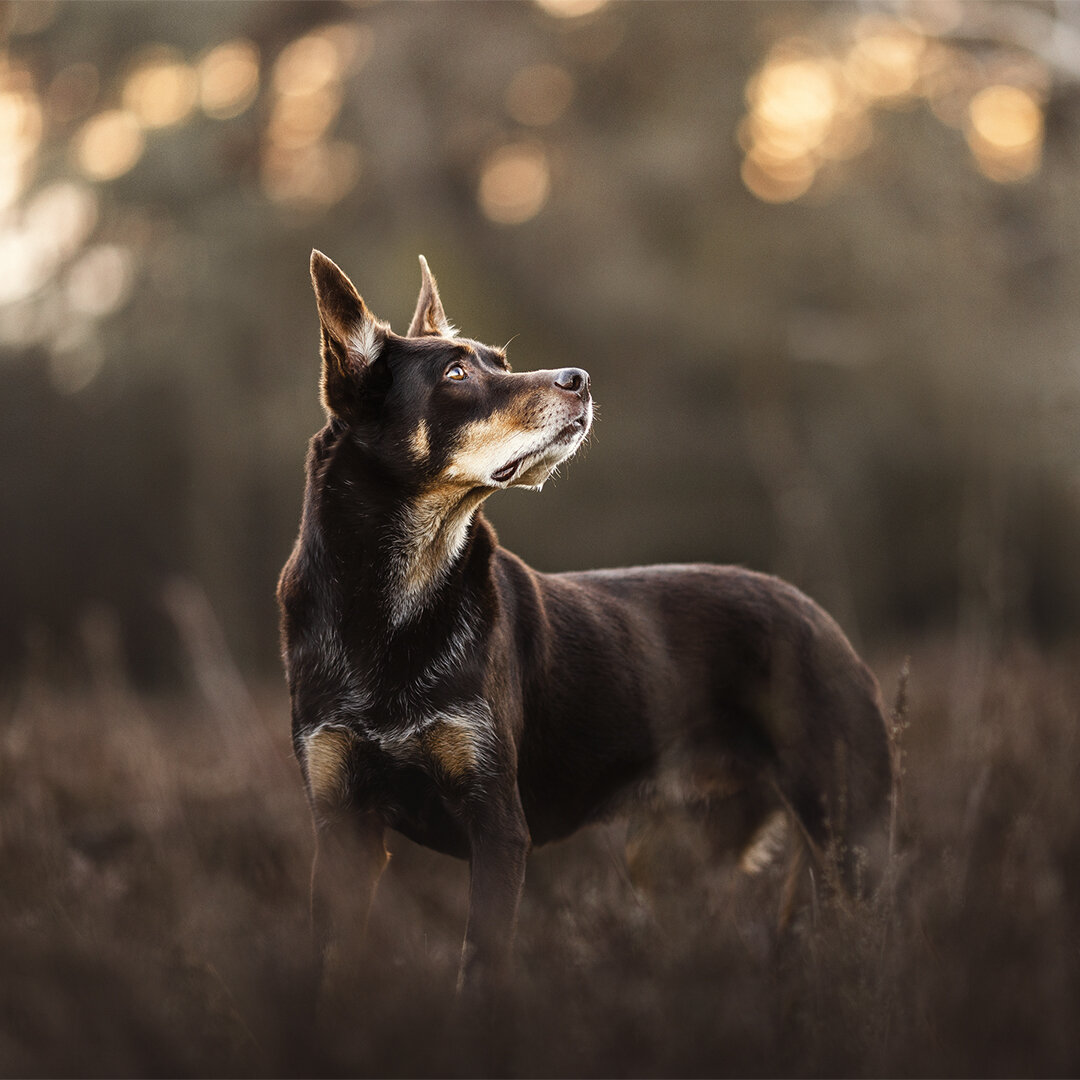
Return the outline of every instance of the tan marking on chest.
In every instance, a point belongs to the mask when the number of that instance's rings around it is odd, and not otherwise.
[[[339,728],[324,728],[313,733],[305,742],[305,771],[312,795],[316,802],[328,805],[339,805],[344,802],[348,792],[348,759],[356,739],[352,732]]]
[[[453,724],[439,723],[424,731],[420,737],[423,752],[441,773],[451,780],[458,781],[465,779],[476,771],[479,759],[474,734],[465,728]]]
[[[400,548],[400,584],[404,611],[410,611],[412,602],[434,583],[457,556],[464,544],[473,515],[487,494],[483,491],[464,491],[459,487],[447,485],[427,492],[409,507],[403,519],[403,538]]]

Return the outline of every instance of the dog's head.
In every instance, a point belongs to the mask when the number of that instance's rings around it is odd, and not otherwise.
[[[310,266],[322,326],[322,401],[330,417],[348,428],[392,476],[406,483],[472,492],[519,486],[538,488],[585,440],[593,418],[588,373],[574,368],[513,374],[503,351],[459,336],[446,318],[433,275],[421,255],[422,284],[415,314],[406,336],[400,336],[374,317],[346,275],[327,257],[314,250]]]

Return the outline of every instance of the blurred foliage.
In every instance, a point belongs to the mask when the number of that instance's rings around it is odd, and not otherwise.
[[[222,655],[203,603],[189,593],[173,598],[206,648],[196,650],[203,692],[177,702],[133,691],[117,656],[115,623],[101,612],[84,624],[91,677],[89,688],[59,688],[34,666],[22,681],[0,743],[0,858],[5,869],[0,916],[0,1074],[7,1076],[462,1076],[550,1077],[869,1076],[1075,1076],[1080,1068],[1080,970],[1074,960],[1080,925],[1080,824],[1074,798],[1080,776],[1076,716],[1080,677],[1075,647],[1052,657],[1014,646],[985,665],[975,653],[938,641],[914,654],[898,851],[886,892],[852,906],[823,893],[779,942],[773,935],[784,865],[738,881],[689,845],[671,845],[675,905],[653,914],[630,884],[621,860],[625,831],[600,825],[532,854],[521,908],[515,976],[480,1029],[471,1029],[452,1005],[467,898],[467,865],[392,837],[393,859],[379,889],[351,1008],[326,1010],[313,1024],[314,983],[306,921],[313,840],[279,690],[252,701]]]
[[[1079,6],[1068,4],[605,4],[587,0],[484,4],[9,2],[0,74],[0,647],[8,664],[37,626],[62,643],[90,603],[120,612],[132,665],[143,677],[169,674],[178,649],[160,596],[174,574],[203,582],[245,667],[268,670],[277,662],[273,583],[297,527],[304,442],[318,426],[316,320],[305,267],[315,245],[349,271],[374,310],[402,330],[414,303],[421,250],[438,274],[450,318],[472,337],[510,346],[515,368],[574,364],[590,369],[602,417],[588,453],[539,498],[518,494],[489,504],[504,541],[543,570],[665,559],[735,561],[785,574],[833,610],[850,632],[880,641],[936,626],[1073,634],[1080,605],[1077,409],[1080,399]]]

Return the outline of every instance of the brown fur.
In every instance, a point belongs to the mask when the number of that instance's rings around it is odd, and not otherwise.
[[[321,320],[326,428],[312,441],[301,535],[278,585],[296,745],[309,783],[320,838],[315,880],[317,938],[326,957],[344,955],[331,944],[364,923],[385,856],[385,829],[470,861],[469,911],[462,965],[462,986],[488,993],[506,970],[529,849],[598,820],[629,815],[634,865],[677,887],[668,856],[676,847],[661,828],[701,820],[710,855],[735,867],[746,845],[760,844],[754,867],[765,857],[767,825],[783,810],[819,867],[831,867],[840,886],[858,887],[862,862],[874,871],[883,852],[891,765],[877,684],[833,620],[798,590],[775,578],[734,567],[693,565],[555,574],[539,574],[499,545],[479,506],[497,489],[539,485],[586,439],[593,415],[589,376],[576,368],[511,374],[502,351],[453,337],[427,264],[410,334],[400,338],[375,319],[341,271],[317,252],[311,262]],[[340,860],[354,860],[351,889],[337,893],[329,883]],[[797,859],[782,902],[785,919],[802,880]]]

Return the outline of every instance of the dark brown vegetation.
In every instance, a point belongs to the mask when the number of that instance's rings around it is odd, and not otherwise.
[[[677,919],[655,920],[632,891],[621,865],[621,833],[611,825],[533,854],[522,912],[515,986],[489,1030],[465,1033],[450,1011],[465,900],[466,866],[399,841],[373,916],[373,944],[352,1010],[311,1026],[306,920],[310,822],[289,744],[284,690],[270,684],[252,698],[230,665],[200,593],[177,586],[169,600],[192,655],[192,693],[173,700],[141,697],[121,677],[111,622],[101,615],[86,621],[86,680],[76,687],[51,672],[43,649],[9,701],[0,744],[0,1071],[7,1075],[453,1075],[492,1071],[509,1075],[1054,1075],[1080,1070],[1080,824],[1076,717],[1080,680],[1073,655],[957,642],[928,643],[912,659],[894,889],[853,911],[823,896],[779,947],[770,941],[773,881],[700,902],[690,889]],[[878,668],[888,691],[895,687],[900,662],[886,657]]]

